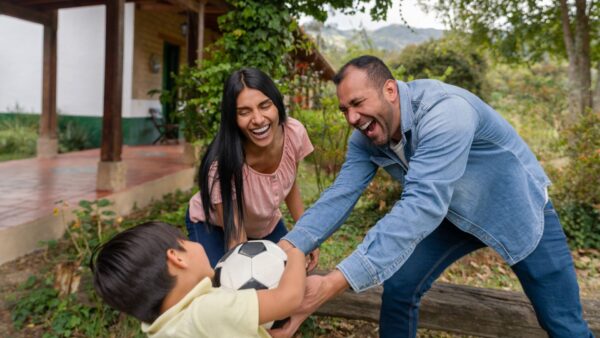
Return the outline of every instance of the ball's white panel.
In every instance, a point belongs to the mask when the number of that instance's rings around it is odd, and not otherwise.
[[[287,261],[287,254],[276,244],[270,241],[266,241],[265,245],[269,253],[276,256],[280,259],[284,261]]]
[[[227,288],[236,290],[252,278],[252,267],[251,260],[249,257],[233,253],[222,264],[220,277],[222,286]]]
[[[264,252],[252,258],[252,274],[253,278],[265,285],[270,289],[276,287],[284,271],[284,261],[279,258],[279,257],[268,252]]]

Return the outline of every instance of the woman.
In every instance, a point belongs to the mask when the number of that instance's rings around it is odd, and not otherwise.
[[[251,239],[264,239],[277,242],[287,233],[279,206],[284,200],[295,222],[304,212],[300,191],[296,181],[298,163],[314,150],[304,127],[299,121],[286,116],[282,95],[268,76],[258,69],[244,68],[233,73],[225,83],[221,108],[221,127],[202,160],[199,172],[200,191],[191,198],[186,220],[190,240],[202,243],[213,267],[227,250],[244,241]],[[311,254],[309,270],[317,264],[318,249]]]

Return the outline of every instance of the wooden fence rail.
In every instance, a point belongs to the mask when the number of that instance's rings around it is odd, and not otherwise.
[[[484,337],[548,337],[538,324],[532,307],[526,296],[519,292],[496,290],[445,283],[435,283],[422,300],[419,327]],[[336,298],[323,305],[315,314],[325,316],[330,316],[378,322],[380,311],[382,287],[377,287],[358,294],[352,291],[347,291]],[[600,300],[582,299],[584,315],[596,337],[600,337]]]

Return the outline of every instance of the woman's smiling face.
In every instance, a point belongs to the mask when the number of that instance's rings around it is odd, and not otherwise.
[[[252,143],[258,147],[267,147],[272,144],[279,126],[279,114],[277,108],[271,99],[258,90],[246,87],[239,94],[236,101],[236,121],[238,126],[248,142]]]

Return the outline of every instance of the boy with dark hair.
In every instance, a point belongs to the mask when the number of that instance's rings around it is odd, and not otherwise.
[[[304,255],[299,249],[287,250],[288,259],[285,270],[278,287],[270,290],[246,290],[232,291],[211,287],[214,273],[202,246],[195,242],[187,241],[177,229],[168,224],[160,222],[147,222],[121,232],[95,250],[90,265],[94,274],[93,278],[95,290],[107,304],[142,321],[142,330],[151,337],[270,337],[265,329],[258,325],[287,317],[300,305],[304,295],[305,273]]]

